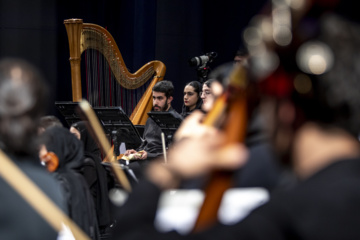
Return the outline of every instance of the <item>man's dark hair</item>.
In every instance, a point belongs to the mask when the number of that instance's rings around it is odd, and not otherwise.
[[[165,95],[167,98],[171,96],[173,96],[174,88],[174,87],[171,81],[165,80],[164,80],[155,84],[153,88],[152,87],[152,91],[165,93]]]
[[[59,119],[55,116],[51,115],[49,115],[41,117],[39,125],[39,127],[46,129],[50,127],[56,126],[63,127],[63,125]]]
[[[245,57],[249,56],[249,52],[248,52],[247,48],[240,48],[236,51],[235,56],[244,57]]]

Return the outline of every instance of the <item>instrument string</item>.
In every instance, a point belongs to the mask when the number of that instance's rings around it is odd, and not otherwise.
[[[129,117],[134,110],[136,106],[149,86],[153,77],[151,75],[146,82],[137,88],[133,89],[127,89],[119,84],[113,71],[120,72],[121,68],[116,68],[115,70],[111,69],[111,65],[102,53],[111,50],[109,46],[96,45],[96,49],[90,48],[85,50],[84,59],[85,57],[86,73],[85,75],[86,79],[86,87],[87,99],[92,106],[121,106]],[[89,31],[91,38],[95,38],[96,33]],[[139,81],[134,78],[127,81]],[[117,73],[117,74],[122,76],[121,74]]]
[[[136,106],[151,83],[152,76],[142,85],[140,87],[133,89],[128,89],[123,87],[118,83],[110,65],[103,54],[97,50],[93,49],[86,49],[84,55],[86,67],[86,85],[87,99],[92,106],[121,106],[128,116],[133,112]]]

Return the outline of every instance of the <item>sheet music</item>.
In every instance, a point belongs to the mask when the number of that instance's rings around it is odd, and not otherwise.
[[[204,200],[204,193],[200,190],[170,190],[163,193],[160,199],[159,205],[155,221],[155,225],[158,230],[164,232],[175,230],[182,234],[187,234],[192,230],[198,215],[201,206]],[[233,224],[245,218],[251,211],[269,200],[269,194],[267,190],[263,188],[235,188],[225,191],[218,214],[219,221],[224,224]]]

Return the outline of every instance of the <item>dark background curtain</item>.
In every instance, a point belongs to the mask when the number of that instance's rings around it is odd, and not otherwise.
[[[90,0],[34,0],[30,1],[20,0],[0,0],[0,57],[19,57],[28,60],[40,68],[48,82],[51,97],[48,104],[48,114],[60,115],[54,107],[54,101],[68,101],[72,100],[68,41],[63,20],[70,18],[82,18],[84,22],[97,24],[106,28],[113,36],[122,54],[128,68],[132,73],[149,61],[158,60],[164,62],[167,68],[165,79],[170,80],[174,83],[175,91],[173,107],[180,112],[183,103],[182,92],[186,83],[197,79],[196,68],[188,66],[189,58],[202,55],[213,51],[218,53],[218,57],[209,65],[212,69],[221,64],[232,60],[236,51],[241,44],[242,31],[253,15],[259,11],[266,0],[224,0],[220,1],[212,0],[107,0],[102,1]]]

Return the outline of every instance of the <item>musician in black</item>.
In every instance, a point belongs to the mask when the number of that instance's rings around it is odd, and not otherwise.
[[[149,117],[146,122],[143,136],[144,142],[136,150],[132,149],[127,150],[124,155],[130,157],[128,156],[132,156],[136,160],[151,160],[162,155],[163,153],[161,134],[161,130],[159,126]],[[164,80],[155,84],[152,90],[153,102],[153,106],[152,111],[159,112],[166,112],[164,111],[172,112],[178,115],[180,115],[171,107],[171,103],[173,99],[173,95],[174,87],[171,81]]]
[[[96,211],[92,195],[91,194],[89,186],[82,172],[85,164],[84,149],[82,142],[78,139],[67,129],[63,127],[54,126],[47,129],[41,135],[39,156],[42,162],[46,164],[48,169],[61,185],[61,188],[66,198],[67,203],[68,215],[92,240],[96,240],[100,239],[100,235],[98,225]],[[50,168],[49,162],[56,162],[57,166],[53,168]],[[54,160],[51,156],[51,154],[57,156]]]

